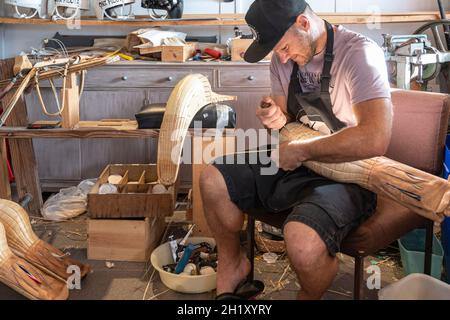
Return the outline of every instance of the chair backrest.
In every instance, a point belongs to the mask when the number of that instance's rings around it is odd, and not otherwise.
[[[442,167],[443,151],[447,132],[450,103],[450,96],[445,94],[441,94],[417,91],[394,90],[392,93],[392,99],[394,112],[392,138],[386,156],[392,159],[433,174],[440,174]]]

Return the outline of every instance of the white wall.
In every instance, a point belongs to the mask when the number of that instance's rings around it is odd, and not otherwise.
[[[84,27],[80,30],[71,30],[61,26],[12,25],[0,25],[0,58],[15,56],[22,50],[28,50],[32,47],[40,47],[42,39],[51,37],[57,32],[67,35],[74,34],[105,35],[125,35],[134,29],[123,27]],[[437,0],[408,0],[404,1],[386,0],[309,0],[314,10],[321,12],[394,12],[417,11],[437,11]],[[185,13],[217,14],[222,13],[245,13],[253,0],[236,0],[230,3],[223,3],[219,0],[185,0]],[[380,43],[382,42],[382,33],[402,34],[410,34],[421,24],[405,24],[383,24],[380,29],[372,29],[365,25],[350,25],[349,28],[367,35]],[[196,36],[203,35],[217,35],[221,42],[225,42],[232,35],[233,27],[178,27],[177,29]],[[140,7],[141,0],[136,0],[134,7],[135,14],[139,15],[146,14],[146,10]],[[445,6],[450,10],[450,0],[442,0]],[[0,0],[0,13],[2,13],[3,0]],[[88,14],[93,15],[92,9]],[[10,12],[9,5],[6,11]]]

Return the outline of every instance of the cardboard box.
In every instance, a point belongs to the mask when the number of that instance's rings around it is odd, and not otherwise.
[[[149,261],[151,253],[159,244],[165,229],[165,218],[154,217],[137,220],[105,219],[90,219],[88,222],[88,259],[97,260],[119,261],[142,262]]]
[[[157,217],[163,218],[172,215],[173,213],[177,192],[177,185],[168,188],[169,193],[159,194],[153,194],[152,189],[157,183],[157,168],[155,164],[132,164],[128,165],[120,164],[108,165],[101,174],[88,196],[88,212],[91,218],[100,219],[123,218],[134,218]],[[120,175],[124,178],[116,185],[120,193],[108,194],[99,194],[99,189],[101,185],[107,183],[109,175]]]
[[[246,51],[253,41],[252,39],[233,39],[231,42],[231,60],[234,61],[244,61],[243,57]],[[266,56],[263,60],[267,60],[270,61],[272,56],[272,52]]]

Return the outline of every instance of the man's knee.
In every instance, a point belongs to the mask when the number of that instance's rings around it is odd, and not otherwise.
[[[309,270],[314,268],[320,260],[329,255],[326,245],[315,230],[305,224],[298,222],[288,222],[284,228],[284,236],[288,254],[291,262],[297,270]]]
[[[218,169],[211,165],[209,165],[201,172],[199,180],[200,192],[201,190],[203,200],[206,201],[210,199],[214,200],[215,199],[220,196],[222,199],[225,194],[229,194],[224,180],[222,175]]]

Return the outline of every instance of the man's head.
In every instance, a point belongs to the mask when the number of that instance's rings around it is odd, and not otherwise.
[[[254,33],[255,40],[245,53],[244,59],[248,62],[257,62],[261,60],[272,50],[279,55],[281,62],[286,63],[290,58],[300,65],[306,65],[312,58],[316,51],[316,45],[315,40],[318,33],[318,21],[321,19],[315,14],[304,0],[256,0],[251,6],[246,16],[246,21]]]

